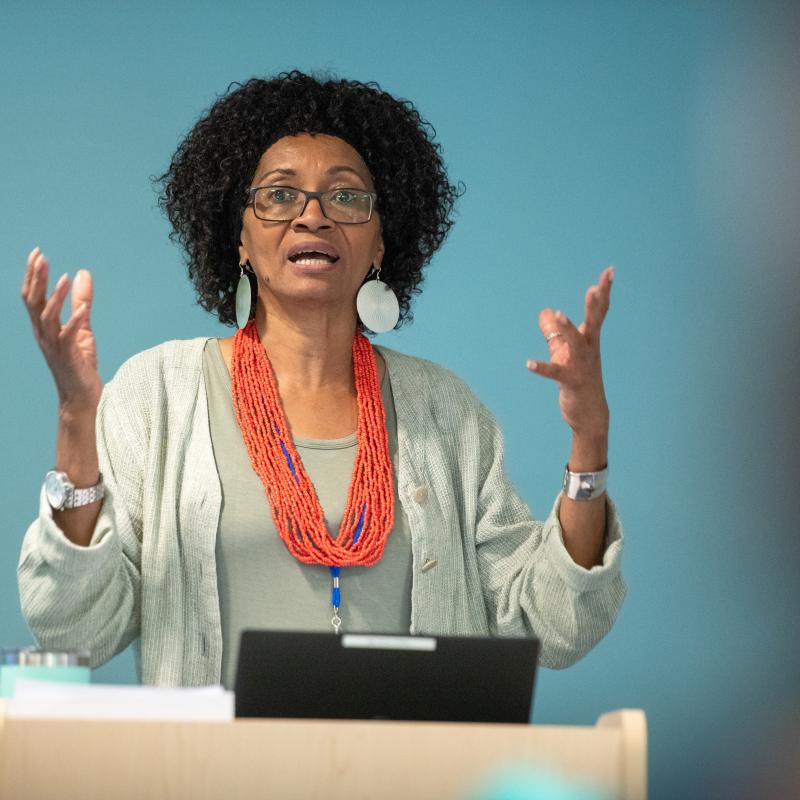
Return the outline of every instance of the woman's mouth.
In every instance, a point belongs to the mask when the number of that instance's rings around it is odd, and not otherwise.
[[[339,254],[333,246],[321,240],[305,240],[297,243],[291,247],[286,257],[295,267],[296,271],[306,273],[320,273],[332,270],[339,260]]]
[[[293,265],[297,271],[308,274],[313,273],[313,274],[326,272],[334,270],[340,258],[332,257],[322,253],[316,252],[314,253],[301,253],[288,259]]]
[[[295,256],[288,257],[292,263],[309,266],[326,265],[334,264],[338,261],[338,257],[334,257],[318,252],[312,252],[308,253],[300,253]]]

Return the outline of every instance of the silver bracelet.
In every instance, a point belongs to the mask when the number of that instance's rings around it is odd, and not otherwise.
[[[567,498],[579,501],[585,501],[590,500],[606,492],[608,468],[595,472],[571,472],[567,463],[562,486],[562,490]]]

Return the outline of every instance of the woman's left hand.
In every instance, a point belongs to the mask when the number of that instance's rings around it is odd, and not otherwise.
[[[599,282],[588,289],[585,296],[585,320],[577,327],[562,313],[546,307],[539,315],[539,327],[547,339],[550,352],[550,362],[529,360],[527,364],[529,371],[557,381],[559,388],[559,403],[563,417],[576,436],[590,440],[601,440],[608,436],[609,414],[603,383],[600,353],[600,330],[609,307],[611,285],[614,275],[613,267],[608,266],[600,275]]]

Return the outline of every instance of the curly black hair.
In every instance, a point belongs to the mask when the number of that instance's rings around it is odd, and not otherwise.
[[[226,325],[235,325],[235,291],[239,278],[238,249],[247,189],[264,151],[281,137],[302,133],[323,133],[341,138],[359,153],[372,174],[378,199],[375,208],[380,215],[385,252],[380,277],[394,289],[400,303],[400,322],[410,319],[410,296],[419,293],[423,269],[450,231],[455,202],[466,187],[450,185],[433,127],[423,119],[410,101],[393,98],[376,84],[309,75],[294,69],[267,80],[256,78],[230,85],[187,134],[178,147],[165,174],[153,179],[160,185],[159,204],[174,228],[169,237],[183,246],[187,256],[189,277],[195,283],[198,303]]]

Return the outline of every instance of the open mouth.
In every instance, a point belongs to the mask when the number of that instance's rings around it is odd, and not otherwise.
[[[311,266],[330,264],[337,262],[340,258],[316,251],[303,251],[289,256],[289,260],[293,263]]]

